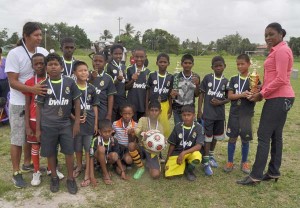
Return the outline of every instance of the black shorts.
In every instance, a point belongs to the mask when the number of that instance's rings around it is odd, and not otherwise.
[[[233,116],[229,116],[227,127],[226,134],[229,138],[236,138],[239,136],[240,136],[242,141],[249,141],[253,139],[252,130],[252,117],[250,116],[237,117]]]
[[[127,147],[123,145],[119,144],[119,156],[121,160],[123,159],[125,154],[129,152],[129,151],[128,147]]]
[[[160,171],[161,170],[160,161],[158,155],[156,155],[153,157],[151,157],[151,153],[147,152],[144,147],[140,146],[139,147],[139,151],[141,158],[146,160],[146,167],[150,169],[156,169]]]
[[[61,150],[62,153],[66,155],[70,155],[74,154],[74,139],[72,135],[72,127],[73,126],[69,125],[68,126],[58,127],[51,127],[41,126],[41,156],[46,157],[56,156],[56,149],[58,144],[60,144]]]
[[[205,119],[204,122],[205,140],[205,142],[212,142],[212,140],[213,138],[217,140],[222,140],[225,138],[224,133],[224,120],[213,120]]]

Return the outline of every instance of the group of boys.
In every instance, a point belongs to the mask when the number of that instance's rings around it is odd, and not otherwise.
[[[94,165],[100,164],[105,184],[112,184],[110,173],[106,168],[107,164],[113,164],[122,179],[128,179],[125,173],[126,168],[134,163],[138,168],[134,176],[135,180],[141,178],[144,172],[144,165],[141,159],[145,159],[151,178],[159,178],[161,174],[160,161],[162,157],[147,150],[141,141],[147,137],[147,132],[154,130],[164,134],[169,144],[165,167],[165,178],[185,174],[188,180],[192,181],[196,179],[194,171],[196,165],[202,163],[206,175],[213,175],[212,167],[219,167],[213,154],[217,141],[225,138],[225,104],[232,100],[227,135],[231,138],[228,144],[228,162],[223,170],[230,172],[233,168],[233,156],[236,139],[240,134],[244,143],[248,144],[243,146],[243,151],[248,154],[249,147],[248,141],[252,139],[251,124],[250,120],[253,115],[254,104],[248,101],[242,93],[249,90],[248,71],[250,64],[247,57],[241,56],[236,60],[246,60],[249,65],[243,69],[238,78],[234,77],[229,81],[224,77],[223,72],[226,66],[224,59],[218,55],[212,59],[212,68],[214,72],[205,76],[201,83],[199,75],[192,71],[194,60],[192,55],[187,54],[182,57],[181,64],[184,70],[173,75],[166,71],[169,64],[169,56],[165,54],[158,55],[157,60],[158,71],[152,72],[143,66],[147,56],[145,50],[137,47],[134,54],[135,64],[126,68],[121,62],[123,47],[115,44],[111,48],[111,60],[107,61],[104,54],[95,54],[93,58],[93,72],[89,73],[87,63],[74,60],[75,43],[71,38],[67,38],[62,41],[61,48],[63,52],[63,58],[53,53],[44,58],[42,54],[35,54],[32,58],[32,64],[35,71],[35,75],[30,82],[39,83],[48,89],[44,96],[29,95],[26,103],[27,107],[26,116],[27,122],[26,131],[28,138],[35,137],[34,144],[41,144],[41,156],[47,157],[49,174],[51,170],[50,190],[56,193],[59,189],[59,177],[57,169],[57,161],[58,143],[62,152],[66,157],[68,191],[72,194],[77,193],[77,185],[74,178],[78,176],[82,169],[82,151],[84,147],[86,158],[86,167],[84,179],[80,186],[96,185],[94,174]],[[40,181],[39,166],[35,166],[32,185],[38,185]],[[249,172],[247,156],[243,156],[242,166],[243,172]],[[169,120],[173,112],[175,126],[172,132],[167,129],[170,125]],[[77,166],[74,170],[73,159],[74,149],[76,153]],[[198,96],[198,116],[195,111],[195,101]],[[39,147],[35,147],[32,152],[38,153]],[[37,159],[32,157],[34,165],[38,163]]]

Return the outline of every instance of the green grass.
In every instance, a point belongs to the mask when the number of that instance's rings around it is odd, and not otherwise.
[[[29,187],[23,190],[15,189],[12,185],[11,180],[11,165],[9,149],[9,126],[4,126],[0,127],[0,153],[2,161],[0,175],[0,208],[2,202],[15,206],[23,206],[30,203],[36,206],[39,204],[56,203],[52,206],[63,207],[144,207],[257,207],[298,207],[300,203],[300,189],[299,185],[300,171],[299,160],[300,138],[300,103],[296,100],[293,107],[288,116],[284,131],[283,163],[281,168],[282,176],[278,183],[270,182],[265,182],[255,187],[246,187],[236,185],[235,181],[245,176],[237,167],[232,173],[227,174],[222,171],[222,167],[225,163],[227,158],[227,141],[219,142],[216,148],[216,157],[220,166],[218,169],[214,169],[215,173],[213,177],[205,177],[202,168],[197,168],[196,174],[198,177],[196,181],[192,183],[187,181],[184,177],[169,179],[151,180],[147,172],[138,182],[132,179],[127,182],[120,180],[118,176],[113,173],[113,180],[115,184],[111,186],[105,186],[97,172],[97,177],[99,182],[98,186],[94,189],[90,187],[86,188],[79,188],[79,192],[75,197],[66,193],[65,181],[61,181],[61,188],[59,194],[52,194],[49,190],[49,179],[44,175],[40,187]],[[212,56],[205,56],[201,57],[195,57],[195,65],[193,70],[199,74],[202,78],[207,74],[211,72],[210,63]],[[228,78],[236,73],[235,61],[235,57],[230,56],[224,57],[227,65],[224,75]],[[256,133],[263,102],[256,104],[256,110],[254,118],[254,131]],[[249,160],[253,164],[256,151],[257,140],[255,135],[255,139],[251,142],[250,147]],[[180,60],[180,56],[170,55],[170,62],[169,71],[173,72],[176,66],[176,62]],[[291,81],[296,93],[296,97],[300,97],[300,84],[299,79]],[[150,64],[149,67],[152,70],[158,69],[155,64],[156,58],[155,54],[148,55]],[[238,166],[241,158],[240,145],[240,141],[236,148],[235,161]],[[76,59],[85,60],[91,67],[91,61],[87,56],[77,55]],[[60,154],[60,163],[63,167],[62,172],[66,173],[64,166],[64,158]],[[29,184],[31,179],[31,174],[24,174],[26,180]],[[296,62],[294,68],[300,69],[300,62]],[[42,166],[46,166],[46,159],[41,159]],[[128,175],[132,176],[135,170],[128,170]],[[228,116],[229,105],[226,105],[226,113]],[[81,175],[78,180],[78,186],[83,176]],[[261,78],[263,74],[262,69],[259,71]],[[173,120],[170,121],[171,125],[173,125]],[[261,65],[264,61],[260,59]]]

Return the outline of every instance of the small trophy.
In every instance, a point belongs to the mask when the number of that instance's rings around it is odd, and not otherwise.
[[[259,91],[258,86],[259,80],[259,76],[257,72],[257,68],[259,68],[258,64],[257,63],[253,63],[252,68],[253,68],[253,72],[250,74],[249,78],[250,84],[250,88],[252,93],[257,93]]]
[[[175,72],[173,73],[179,73],[182,69],[180,66],[180,62],[178,61],[177,60],[176,69],[175,67]]]

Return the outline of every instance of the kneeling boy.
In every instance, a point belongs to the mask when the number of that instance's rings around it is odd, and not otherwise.
[[[186,105],[181,108],[182,118],[183,122],[178,123],[174,128],[168,140],[169,144],[170,144],[168,152],[166,167],[165,176],[168,177],[185,174],[188,180],[193,181],[197,178],[196,177],[193,171],[196,165],[200,163],[202,157],[200,151],[201,148],[204,143],[204,137],[203,133],[202,128],[199,123],[195,122],[195,108],[190,105]]]

